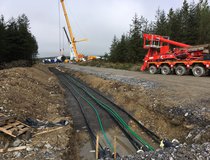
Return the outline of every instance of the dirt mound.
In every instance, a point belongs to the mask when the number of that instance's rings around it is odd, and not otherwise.
[[[0,155],[0,159],[10,159],[14,158],[19,159],[46,159],[50,158],[57,159],[65,159],[64,154],[69,156],[69,147],[73,150],[72,146],[73,140],[70,145],[70,138],[73,139],[74,133],[73,134],[72,122],[71,118],[65,112],[65,108],[63,91],[60,86],[53,74],[49,71],[47,67],[43,65],[37,65],[30,68],[14,68],[10,69],[0,70],[0,112],[8,116],[16,116],[20,121],[24,122],[28,118],[34,119],[45,123],[52,122],[57,122],[61,120],[66,120],[69,125],[63,126],[56,131],[57,127],[46,128],[45,126],[40,127],[37,129],[33,129],[33,136],[40,132],[46,131],[46,133],[36,136],[32,138],[28,141],[20,138],[16,139],[11,138],[0,132],[0,137],[1,141],[0,148],[4,148],[9,141],[9,147],[14,147],[14,143],[18,140],[18,146],[27,146],[26,150],[14,152],[7,152]],[[47,132],[52,129],[56,130],[48,133]],[[75,158],[76,155],[75,152],[73,157]]]
[[[17,67],[31,67],[33,62],[32,61],[22,60],[17,60],[19,61],[14,61],[7,63],[0,63],[0,70],[5,69],[7,69]]]

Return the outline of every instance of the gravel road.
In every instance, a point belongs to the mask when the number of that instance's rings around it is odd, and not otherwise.
[[[186,76],[166,75],[166,76],[158,74],[156,75],[151,75],[147,73],[143,72],[138,72],[122,70],[119,70],[107,68],[102,68],[85,66],[81,66],[69,64],[66,64],[65,67],[77,71],[79,71],[95,75],[104,78],[114,80],[116,80],[133,85],[139,85],[143,86],[147,88],[152,88],[157,87],[169,90],[170,92],[168,96],[172,96],[176,95],[177,99],[181,99],[182,98],[187,97],[193,100],[197,100],[201,99],[210,98],[210,77],[196,77],[189,75],[190,76]]]

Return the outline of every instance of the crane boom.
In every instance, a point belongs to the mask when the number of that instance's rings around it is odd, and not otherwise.
[[[76,59],[76,61],[79,61],[78,54],[76,46],[76,42],[74,37],[70,23],[70,21],[68,17],[67,11],[65,5],[64,0],[60,0],[60,1],[62,5],[63,10],[67,25],[70,36],[70,37],[72,44],[73,51],[75,55]]]
[[[68,35],[66,30],[64,26],[63,29],[67,38],[67,39],[69,43],[70,45],[71,43],[71,42]]]

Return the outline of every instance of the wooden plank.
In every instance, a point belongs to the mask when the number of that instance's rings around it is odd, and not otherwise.
[[[12,131],[9,131],[3,128],[0,128],[0,132],[1,131],[13,137],[17,137],[10,132]]]
[[[39,135],[42,135],[43,134],[52,132],[63,128],[64,127],[60,127],[56,128],[49,130],[38,133],[32,136],[35,137]]]
[[[21,123],[17,121],[14,123],[10,123],[4,126],[0,127],[1,128],[8,129],[13,127]]]
[[[97,133],[96,142],[96,160],[98,160],[99,156],[98,158],[99,146],[99,135]]]
[[[117,142],[116,137],[115,135],[114,137],[114,160],[118,159],[117,158],[117,153],[116,148],[117,146],[116,147],[117,143],[116,140]]]
[[[0,126],[4,126],[8,124],[9,123],[14,123],[15,121],[15,119],[3,119],[5,120],[0,120]]]
[[[30,129],[31,128],[25,127],[27,128],[22,129],[19,131],[17,136],[18,136],[24,133]]]
[[[27,126],[21,124],[19,125],[15,126],[20,129],[27,127]]]
[[[10,152],[15,151],[22,150],[27,148],[27,146],[18,146],[20,147],[15,147],[9,148],[5,150],[6,149],[0,149],[0,153],[5,152]]]
[[[21,121],[15,121],[14,123],[10,123],[4,126],[0,127],[0,131],[1,131],[13,137],[16,137],[24,133],[30,129],[30,127],[26,125],[25,124],[20,122]]]

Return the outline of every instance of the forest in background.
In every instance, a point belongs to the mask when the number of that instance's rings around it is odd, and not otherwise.
[[[16,18],[12,18],[7,22],[6,22],[3,15],[1,15],[0,20],[0,64],[20,60],[25,60],[28,62],[32,63],[34,58],[36,58],[36,57],[38,53],[38,45],[36,39],[33,35],[30,30],[30,25],[29,20],[25,14],[24,14],[15,19]]]
[[[106,59],[111,62],[132,63],[142,62],[146,52],[143,48],[143,41],[142,37],[143,33],[148,33],[166,36],[168,36],[173,40],[191,45],[200,44],[210,43],[210,7],[207,0],[201,0],[197,3],[193,2],[189,4],[186,0],[184,0],[182,7],[177,9],[172,8],[167,12],[163,10],[158,9],[155,17],[155,21],[148,21],[145,17],[141,16],[135,15],[132,20],[132,24],[130,26],[130,30],[119,38],[115,36],[114,37],[110,48],[110,52],[105,54]]]

